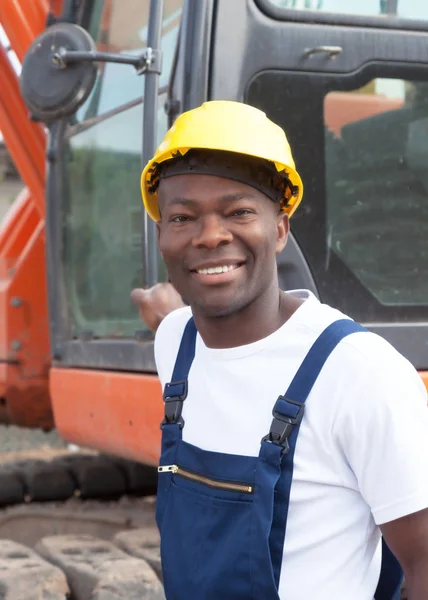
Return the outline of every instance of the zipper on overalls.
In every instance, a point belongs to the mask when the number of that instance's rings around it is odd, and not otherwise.
[[[169,472],[206,485],[218,489],[233,491],[250,494],[253,493],[253,486],[249,484],[221,481],[204,476],[182,468],[177,465],[168,465],[164,466],[158,466],[158,473],[165,473]]]

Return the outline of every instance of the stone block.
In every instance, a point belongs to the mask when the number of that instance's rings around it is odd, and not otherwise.
[[[2,539],[0,543],[0,599],[5,600],[67,600],[69,596],[69,590],[65,576],[61,570],[44,560],[32,550],[22,545],[9,540]]]
[[[157,527],[143,528],[120,532],[114,537],[114,543],[126,552],[131,555],[144,560],[154,569],[160,580],[162,580],[162,574],[160,552],[160,536]]]
[[[42,539],[36,546],[37,551],[47,560],[58,566],[66,574],[69,586],[74,600],[165,600],[163,589],[155,573],[148,563],[141,559],[130,556],[111,543],[91,536],[83,535],[69,535],[67,536],[55,536]]]

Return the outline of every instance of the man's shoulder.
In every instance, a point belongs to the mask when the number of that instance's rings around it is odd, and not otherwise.
[[[368,330],[363,330],[346,336],[340,343],[339,347],[335,350],[336,364],[340,363],[347,372],[362,373],[370,371],[374,377],[378,376],[382,378],[387,374],[391,375],[395,371],[396,376],[400,374],[417,377],[417,372],[408,360],[401,354],[384,338]],[[311,330],[314,340],[331,324],[335,321],[343,319],[350,319],[349,316],[330,306],[316,301],[310,304],[311,310],[304,313],[305,321],[301,324]]]
[[[156,338],[159,336],[164,336],[166,332],[171,333],[179,329],[182,333],[187,322],[192,315],[191,310],[189,306],[184,306],[173,311],[168,314],[161,322],[156,333]]]
[[[178,347],[179,341],[180,341],[186,324],[192,315],[190,307],[186,306],[173,311],[166,316],[159,325],[155,338],[155,346],[161,346],[165,343],[172,344]]]
[[[396,374],[404,372],[411,374],[418,375],[412,364],[389,342],[383,337],[367,329],[360,332],[354,333],[346,337],[342,342],[342,347],[343,355],[354,362],[365,370],[369,369],[373,372],[387,373],[391,374],[395,368],[398,370]]]

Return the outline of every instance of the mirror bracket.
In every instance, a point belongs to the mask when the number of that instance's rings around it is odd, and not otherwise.
[[[117,54],[104,52],[80,51],[68,50],[62,47],[52,55],[52,62],[61,69],[66,69],[69,65],[80,62],[106,62],[123,64],[127,64],[135,67],[138,75],[149,73],[154,73],[161,74],[162,66],[162,52],[153,49],[149,47],[144,49],[139,55],[135,55]]]

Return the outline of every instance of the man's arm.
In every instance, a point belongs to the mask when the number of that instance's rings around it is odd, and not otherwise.
[[[428,597],[428,508],[379,526],[387,544],[398,560],[404,572],[408,600],[426,600]]]
[[[181,307],[185,306],[180,296],[171,283],[159,283],[148,289],[143,289],[139,288],[132,291],[131,298],[138,308],[141,317],[148,327],[150,329],[155,332],[164,318],[171,312]]]
[[[380,338],[367,333],[355,335],[353,343],[355,348],[360,348],[366,364],[355,362],[360,374],[353,378],[349,393],[342,396],[333,432],[353,474],[359,491],[370,508],[375,522],[379,527],[388,545],[400,563],[406,577],[410,600],[428,599],[428,425],[427,392],[420,377],[410,363],[402,357],[388,344]]]

